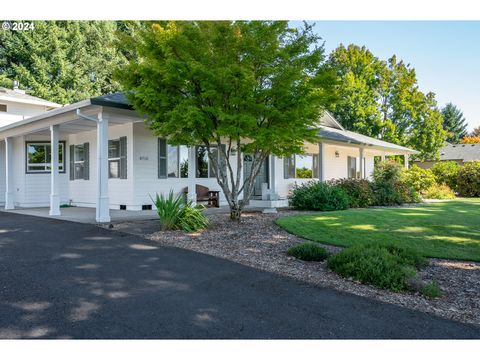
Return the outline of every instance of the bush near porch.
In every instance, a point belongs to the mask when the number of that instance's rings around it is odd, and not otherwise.
[[[348,208],[355,208],[368,207],[373,205],[384,206],[416,202],[421,201],[413,186],[406,182],[402,176],[402,169],[400,165],[394,162],[389,161],[378,164],[373,175],[374,179],[373,182],[365,179],[346,179],[332,180],[324,183],[316,181],[312,181],[301,185],[295,186],[290,195],[290,206],[302,210],[331,211],[340,210],[344,210]]]

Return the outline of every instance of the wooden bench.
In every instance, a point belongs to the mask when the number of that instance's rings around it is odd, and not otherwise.
[[[219,207],[219,191],[212,191],[208,188],[204,186],[197,184],[196,185],[196,197],[197,195],[196,201],[199,202],[207,202],[207,206],[212,207]],[[188,194],[188,187],[187,187],[183,189],[183,192],[187,198]]]

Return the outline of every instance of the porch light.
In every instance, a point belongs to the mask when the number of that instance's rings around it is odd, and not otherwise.
[[[339,152],[337,149],[335,152],[335,157],[338,158],[339,156]]]

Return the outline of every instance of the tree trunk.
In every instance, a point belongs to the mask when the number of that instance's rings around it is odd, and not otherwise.
[[[230,220],[240,222],[241,218],[241,212],[242,212],[241,208],[237,205],[238,206],[230,206]]]

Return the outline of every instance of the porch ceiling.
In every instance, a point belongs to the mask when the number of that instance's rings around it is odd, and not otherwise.
[[[19,136],[32,134],[39,135],[50,135],[50,125],[58,125],[61,134],[74,134],[83,132],[96,130],[96,123],[92,121],[79,117],[76,109],[80,109],[82,114],[91,117],[95,117],[101,112],[103,117],[109,120],[109,126],[113,126],[118,125],[135,122],[145,121],[137,115],[131,110],[105,107],[88,103],[78,103],[61,108],[30,118],[6,126],[0,129],[0,140],[9,137]]]

